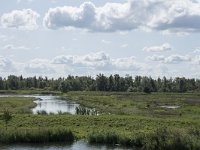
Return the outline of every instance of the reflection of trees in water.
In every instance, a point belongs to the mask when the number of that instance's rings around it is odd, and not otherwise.
[[[48,112],[48,113],[52,112],[53,113],[58,113],[58,111],[64,112],[68,112],[74,114],[75,114],[75,108],[79,106],[79,105],[73,102],[69,101],[67,101],[67,99],[62,97],[54,96],[40,96],[42,97],[37,97],[37,98],[42,100],[38,101],[37,100],[37,104],[36,108],[33,108],[37,111],[44,110]]]

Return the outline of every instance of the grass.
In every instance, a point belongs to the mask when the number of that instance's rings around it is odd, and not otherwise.
[[[63,94],[59,91],[53,91],[42,89],[37,89],[33,88],[35,89],[23,90],[0,90],[0,94],[16,94],[20,95],[27,94],[37,94],[50,95],[48,94],[58,95]]]
[[[28,97],[0,97],[0,112],[2,112],[6,109],[13,113],[31,113],[31,110],[30,109],[35,107],[37,105],[33,102],[34,100],[34,98]]]
[[[150,133],[144,133],[134,134],[133,136],[129,137],[117,135],[116,133],[110,132],[98,132],[90,134],[88,138],[90,144],[100,144],[104,143],[114,145],[119,144],[124,146],[128,146],[137,149],[141,149],[156,150],[154,149],[161,150],[169,150],[173,149],[177,150],[178,149],[182,150],[195,149],[199,149],[200,147],[200,138],[197,136],[192,135],[188,132],[185,132],[177,129],[175,130],[168,129],[164,128],[166,129],[158,129],[157,131]]]
[[[0,129],[0,143],[38,143],[57,142],[72,142],[74,141],[74,137],[73,133],[69,130],[65,128],[52,128],[46,129],[42,128],[39,128],[35,129],[12,129],[4,130]]]
[[[196,118],[200,116],[200,95],[197,93],[154,93],[150,94],[138,93],[128,93],[106,92],[70,92],[65,95],[69,98],[86,107],[95,108],[98,112],[107,114],[126,115],[138,115],[156,117],[187,117],[192,118],[190,117]],[[181,106],[176,109],[171,109],[160,107],[162,106]]]
[[[61,95],[80,104],[85,108],[94,108],[101,115],[71,115],[64,113],[42,115],[45,113],[40,113],[37,115],[19,113],[21,108],[31,108],[27,106],[33,103],[32,99],[24,98],[26,99],[17,98],[5,99],[0,98],[0,110],[4,107],[8,107],[12,114],[12,119],[7,124],[7,132],[6,130],[5,123],[3,119],[3,112],[1,110],[0,112],[0,143],[9,143],[13,141],[13,137],[17,137],[14,142],[34,142],[35,136],[42,142],[60,141],[58,137],[63,137],[64,140],[62,129],[65,129],[73,134],[72,139],[86,139],[91,143],[109,144],[113,145],[117,144],[142,149],[184,149],[189,149],[193,150],[200,149],[200,94],[196,93],[158,93],[146,94],[142,93],[98,92],[69,92],[66,94]],[[175,109],[162,108],[161,106],[180,106],[179,108]],[[50,141],[50,137],[53,133],[57,134]],[[82,110],[80,114],[83,112],[87,113],[86,109],[78,108]],[[39,132],[44,130],[45,133]],[[27,137],[31,139],[26,140]],[[41,139],[47,139],[44,141]]]
[[[182,120],[184,119],[167,118],[156,118],[136,116],[118,115],[102,115],[98,116],[76,115],[45,115],[17,114],[13,114],[12,119],[8,123],[8,128],[6,132],[5,127],[2,117],[0,120],[0,143],[8,143],[13,142],[13,137],[17,137],[14,142],[41,142],[39,141],[34,141],[35,137],[43,142],[58,141],[57,138],[49,140],[48,135],[52,132],[59,136],[57,137],[62,137],[63,129],[67,129],[73,134],[73,138],[77,140],[80,139],[87,139],[91,143],[112,144],[110,145],[119,144],[125,146],[141,148],[146,149],[153,149],[157,146],[164,149],[162,146],[168,144],[168,147],[172,148],[176,143],[180,142],[181,146],[185,146],[187,150],[188,149],[193,149],[190,147],[200,148],[200,145],[197,144],[200,143],[200,130],[199,128],[200,124],[199,120],[189,119]],[[44,141],[42,139],[48,139]],[[47,129],[48,132],[44,131]],[[32,140],[28,139],[31,138]]]

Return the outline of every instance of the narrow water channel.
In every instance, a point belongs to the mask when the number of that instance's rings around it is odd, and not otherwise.
[[[18,145],[12,145],[0,146],[0,149],[3,150],[128,150],[127,148],[113,147],[104,146],[100,145],[91,145],[84,141],[78,141],[71,144],[56,144],[52,145],[38,144]]]

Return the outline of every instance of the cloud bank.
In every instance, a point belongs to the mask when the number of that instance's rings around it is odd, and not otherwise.
[[[160,55],[155,55],[147,57],[147,59],[148,59],[152,61],[157,61],[168,64],[171,64],[183,62],[189,62],[191,61],[191,57],[186,55],[179,55],[175,54],[177,55],[171,55],[167,57]]]
[[[170,0],[130,0],[125,3],[107,3],[103,6],[98,7],[91,2],[85,2],[78,7],[66,6],[62,7],[50,8],[44,17],[43,22],[46,27],[50,29],[78,28],[95,32],[106,32],[123,31],[127,31],[137,29],[148,30],[154,30],[177,33],[180,32],[192,32],[199,31],[200,27],[200,2],[191,0],[176,0],[178,1]]]

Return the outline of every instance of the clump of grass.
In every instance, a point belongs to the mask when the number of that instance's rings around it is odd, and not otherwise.
[[[5,143],[39,143],[56,142],[73,142],[75,138],[73,133],[70,130],[66,129],[56,129],[58,128],[48,129],[38,128],[36,129],[10,129],[6,130],[0,129],[0,143],[4,144]]]
[[[48,113],[44,110],[38,110],[37,113],[39,115],[48,115]]]
[[[85,107],[79,106],[75,108],[77,116],[78,115],[97,115],[98,114],[96,110],[94,109],[90,109]]]

